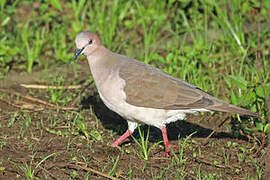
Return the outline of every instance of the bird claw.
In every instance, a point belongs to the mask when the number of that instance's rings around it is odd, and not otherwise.
[[[177,149],[180,147],[177,145],[168,145],[170,146],[165,148],[165,152],[164,152],[160,154],[156,154],[155,157],[171,157],[172,155],[172,151],[169,149]]]
[[[156,154],[154,157],[160,158],[161,157],[167,157],[167,158],[171,157],[171,153],[169,152],[164,152],[160,154]]]

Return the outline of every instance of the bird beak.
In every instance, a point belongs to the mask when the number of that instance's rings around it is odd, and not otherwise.
[[[81,54],[84,49],[84,47],[80,49],[76,49],[74,56],[75,61],[76,60],[80,54]]]

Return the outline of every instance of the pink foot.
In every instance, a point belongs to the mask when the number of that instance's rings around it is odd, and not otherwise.
[[[162,152],[164,153],[157,154],[153,157],[159,157],[157,158],[164,157],[169,157],[167,158],[171,157],[171,153],[169,152]]]
[[[116,147],[120,144],[126,139],[133,133],[131,130],[127,130],[122,136],[112,143],[111,147]]]
[[[165,147],[165,151],[163,153],[155,155],[155,157],[171,157],[172,155],[171,151],[172,153],[171,149],[177,149],[180,147],[176,145],[170,145],[167,147]]]

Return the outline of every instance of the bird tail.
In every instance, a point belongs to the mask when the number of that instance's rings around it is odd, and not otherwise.
[[[231,113],[235,113],[243,115],[247,115],[259,118],[260,116],[259,114],[246,109],[235,106],[230,104],[224,103],[225,104],[221,104],[216,106],[208,107],[207,109],[215,111],[227,112]]]

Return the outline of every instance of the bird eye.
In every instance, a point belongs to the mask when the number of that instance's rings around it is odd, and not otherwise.
[[[89,43],[90,46],[93,42],[93,40],[91,38],[88,43]]]

